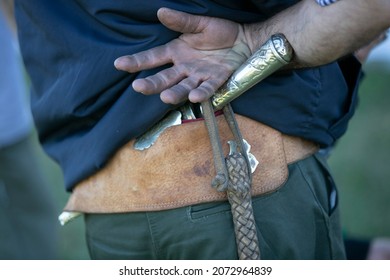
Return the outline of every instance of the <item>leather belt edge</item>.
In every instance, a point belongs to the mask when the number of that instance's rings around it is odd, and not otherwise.
[[[156,143],[148,149],[143,151],[138,151],[133,148],[134,140],[130,141],[120,149],[116,153],[105,167],[95,174],[79,183],[74,189],[64,209],[69,212],[98,213],[114,213],[144,211],[158,211],[182,207],[194,204],[227,200],[225,193],[221,193],[211,188],[211,180],[215,175],[214,171],[211,147],[205,126],[202,120],[171,127],[162,133]],[[242,116],[236,115],[242,134],[252,147],[251,152],[259,160],[259,165],[253,175],[252,188],[252,196],[258,196],[274,192],[284,184],[288,177],[288,164],[301,160],[315,153],[318,149],[318,145],[298,137],[285,135],[274,129],[261,123]],[[230,131],[223,117],[217,117],[221,139],[224,144],[224,151],[228,151],[227,140],[231,139]]]

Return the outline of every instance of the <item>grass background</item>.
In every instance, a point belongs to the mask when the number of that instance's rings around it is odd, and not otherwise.
[[[350,123],[348,131],[337,144],[330,157],[329,163],[339,189],[339,195],[344,231],[348,237],[370,238],[378,236],[390,236],[390,189],[389,185],[390,169],[390,68],[382,62],[368,63],[365,67],[366,75],[359,92],[360,102],[355,115]],[[64,259],[89,259],[85,239],[85,230],[82,218],[78,218],[64,227],[60,227],[59,258]],[[62,176],[59,167],[45,157],[48,172],[52,181],[54,198],[57,202],[57,210],[59,215],[69,196],[64,191],[62,183]]]

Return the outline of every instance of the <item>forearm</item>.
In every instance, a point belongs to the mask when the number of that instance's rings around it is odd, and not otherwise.
[[[265,22],[240,25],[229,20],[189,14],[165,8],[159,9],[158,16],[163,25],[172,30],[182,33],[179,37],[163,45],[142,52],[119,58],[114,62],[117,69],[132,73],[161,66],[169,63],[173,65],[153,75],[133,81],[133,86],[135,90],[144,94],[160,94],[162,101],[168,103],[177,104],[187,99],[194,103],[203,101],[212,96],[215,92],[243,62],[274,34],[279,33],[284,34],[291,44],[295,52],[295,58],[289,67],[304,67],[317,66],[329,63],[355,50],[371,41],[390,26],[390,0],[341,0],[326,7],[321,7],[313,0],[302,0],[302,1],[278,14]]]
[[[295,52],[295,60],[294,66],[298,67],[322,65],[333,61],[343,56],[356,50],[360,47],[368,43],[378,36],[381,32],[390,26],[390,0],[342,0],[325,8],[321,7],[312,0],[304,0],[296,5],[278,14],[269,20],[262,23],[245,25],[245,35],[252,51],[255,51],[267,38],[276,33],[282,33],[287,37]]]

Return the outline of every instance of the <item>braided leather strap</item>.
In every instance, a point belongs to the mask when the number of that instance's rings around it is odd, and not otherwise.
[[[236,241],[238,249],[239,259],[243,260],[256,259],[260,259],[260,254],[256,230],[251,199],[250,182],[248,175],[248,169],[245,158],[239,153],[234,153],[227,156],[226,163],[229,175],[229,182],[227,192],[228,198],[231,205],[231,209],[235,229]]]
[[[293,56],[293,49],[283,34],[275,34],[257,51],[242,65],[238,68],[224,85],[214,93],[213,97],[201,104],[212,147],[215,167],[216,171],[216,176],[211,185],[219,191],[227,190],[229,202],[231,203],[239,257],[241,259],[259,259],[260,255],[251,201],[251,193],[250,188],[252,175],[249,171],[250,162],[247,154],[244,146],[244,142],[230,105],[230,102],[242,94],[250,88],[290,62]],[[235,140],[234,145],[238,146],[241,154],[231,151],[225,163],[213,109],[217,110],[222,109],[225,117],[234,136]]]

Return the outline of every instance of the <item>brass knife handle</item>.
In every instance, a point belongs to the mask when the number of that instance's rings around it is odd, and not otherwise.
[[[212,103],[215,110],[220,110],[227,104],[258,83],[291,61],[293,56],[293,49],[283,34],[276,34],[271,36],[271,38],[263,44],[261,48],[257,51],[241,66],[236,70],[225,84],[221,88],[217,90],[212,98]]]

